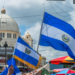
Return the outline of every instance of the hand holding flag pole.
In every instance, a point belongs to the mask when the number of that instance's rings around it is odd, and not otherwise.
[[[8,60],[7,63],[8,64],[8,68],[5,68],[5,69],[0,75],[8,75],[6,74],[11,75],[13,72],[13,75],[18,75],[16,74],[21,75],[21,73],[19,69],[17,68],[16,63],[14,57],[13,60],[13,66],[12,63],[12,58]]]
[[[14,71],[13,65],[11,65],[8,70],[8,74],[6,75],[11,75],[15,72]]]

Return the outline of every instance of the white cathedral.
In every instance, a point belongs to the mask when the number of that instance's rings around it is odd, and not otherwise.
[[[8,45],[9,46],[10,46],[14,47],[17,39],[17,36],[20,35],[18,24],[16,22],[13,18],[7,15],[6,14],[6,10],[4,8],[1,10],[0,19],[0,38],[2,38],[1,42],[0,40],[0,45],[3,46],[4,46],[5,42],[6,41]],[[31,36],[28,32],[25,36],[25,38],[23,38],[32,48],[32,41],[33,41]]]
[[[6,14],[6,10],[4,8],[1,10],[0,19],[0,39],[3,39],[1,40],[0,41],[0,54],[0,58],[3,57],[5,57],[5,50],[4,53],[1,53],[1,51],[4,51],[2,49],[4,48],[1,48],[1,47],[5,46],[4,45],[6,41],[8,45],[8,47],[15,47],[15,46],[17,39],[18,35],[20,35],[20,33],[18,25],[14,19],[8,15]],[[32,48],[33,46],[33,40],[30,34],[27,32],[28,33],[24,36],[26,37],[22,37]],[[14,50],[13,48],[13,51],[9,53],[8,52],[7,50],[7,60],[11,58]],[[45,57],[41,57],[45,60],[41,60],[43,61],[40,63],[44,65],[46,62],[46,58]],[[2,64],[5,62],[0,62]],[[0,60],[4,61],[1,59]]]

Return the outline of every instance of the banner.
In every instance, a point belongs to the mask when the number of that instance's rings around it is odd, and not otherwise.
[[[34,75],[50,75],[50,66],[48,62],[47,64],[40,68],[34,71]],[[23,75],[33,75],[33,72],[28,73],[22,74]]]

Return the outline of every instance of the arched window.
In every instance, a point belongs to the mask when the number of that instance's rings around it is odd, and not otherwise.
[[[3,33],[3,39],[5,37],[5,33]]]
[[[2,38],[2,33],[0,33],[0,38]]]
[[[16,38],[16,34],[13,34],[13,38]]]
[[[0,33],[0,38],[4,38],[5,37],[5,33]]]
[[[28,36],[27,37],[28,39]]]
[[[7,33],[7,38],[11,38],[11,33]]]

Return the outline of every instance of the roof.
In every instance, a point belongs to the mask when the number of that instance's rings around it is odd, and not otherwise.
[[[3,8],[1,11],[1,13],[5,14],[6,12],[7,11]]]
[[[1,10],[0,19],[0,30],[11,31],[19,32],[19,28],[18,25],[14,19],[4,13],[6,13],[6,10],[4,9]]]
[[[32,37],[31,36],[28,31],[26,35],[25,34],[26,38],[28,36]]]
[[[73,59],[68,56],[63,56],[65,57],[61,57],[54,59],[50,60],[49,62],[52,64],[57,64],[55,65],[64,64],[74,64],[75,63],[74,59]]]

